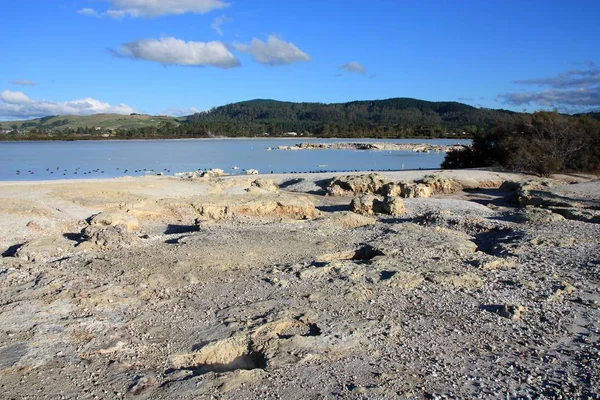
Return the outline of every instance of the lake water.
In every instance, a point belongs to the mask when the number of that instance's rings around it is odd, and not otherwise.
[[[137,176],[162,172],[166,175],[182,172],[220,168],[231,174],[243,174],[245,169],[257,169],[261,173],[283,173],[320,171],[329,172],[363,170],[439,169],[446,153],[418,153],[407,151],[312,150],[290,151],[267,151],[266,148],[305,142],[325,143],[338,142],[391,142],[395,143],[468,144],[470,140],[442,139],[423,140],[411,139],[361,139],[357,140],[329,139],[311,139],[299,138],[294,140],[288,139],[227,139],[171,140],[87,141],[0,142],[0,180],[45,180],[95,178],[126,176]]]

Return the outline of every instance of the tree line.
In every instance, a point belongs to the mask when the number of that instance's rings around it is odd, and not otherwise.
[[[397,98],[385,100],[352,102],[335,104],[282,102],[271,100],[255,100],[230,104],[192,115],[179,122],[163,121],[160,125],[126,129],[111,130],[111,136],[121,138],[189,138],[224,136],[240,137],[245,136],[280,136],[292,131],[306,136],[331,137],[376,137],[387,138],[442,137],[449,135],[471,135],[489,128],[493,121],[509,117],[514,113],[504,110],[480,109],[458,102],[431,102],[407,98]],[[50,126],[42,124],[26,123],[30,135],[42,136],[52,132],[53,138],[102,136],[106,131],[91,127],[72,129],[64,125],[67,121],[58,120]]]

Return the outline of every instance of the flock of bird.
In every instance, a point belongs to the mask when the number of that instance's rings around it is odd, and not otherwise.
[[[80,167],[73,169],[75,170],[70,171],[66,169],[61,169],[60,167],[56,167],[56,169],[46,168],[45,171],[50,174],[54,174],[66,176],[69,175],[80,175],[105,174],[106,170],[100,168],[82,172]],[[159,171],[152,169],[140,169],[132,170],[116,168],[116,171],[120,174],[121,170],[124,175],[131,174],[157,174],[162,175],[166,173],[172,173],[171,169],[166,168],[161,171]],[[360,170],[310,170],[308,171],[296,171],[282,172],[285,173],[293,174],[320,173],[333,173],[331,172],[341,173],[360,172]],[[36,171],[32,170],[22,171],[17,169],[15,174],[19,176],[24,175],[34,175]],[[367,171],[373,172],[378,171],[400,171],[391,169],[383,170],[376,170],[372,169]],[[402,170],[404,170],[404,164],[402,164]],[[269,172],[273,174],[274,170]],[[198,169],[198,171],[202,171],[202,169]],[[246,171],[245,169],[241,171]]]
[[[69,175],[78,175],[105,174],[106,170],[98,168],[86,171],[82,171],[80,166],[71,171],[67,169],[62,169],[59,167],[54,168],[46,168],[45,171],[46,173],[66,176]],[[155,173],[155,169],[147,169],[145,168],[143,169],[132,170],[132,173],[136,173],[140,174],[144,173],[148,174],[151,173]],[[30,169],[26,171],[16,170],[16,175],[34,175],[35,171]],[[122,169],[116,167],[116,171],[122,171],[123,174],[129,174],[131,170],[127,169],[120,170]],[[166,168],[162,171],[158,171],[164,173],[169,173],[172,171]]]

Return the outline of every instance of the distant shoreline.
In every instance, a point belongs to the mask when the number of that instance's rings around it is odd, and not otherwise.
[[[366,137],[308,137],[304,136],[266,137],[225,137],[199,138],[133,138],[129,139],[119,138],[104,138],[50,139],[34,139],[12,140],[0,140],[0,143],[31,143],[54,142],[87,142],[96,141],[119,142],[146,141],[160,141],[164,140],[173,141],[198,141],[221,140],[230,140],[234,141],[241,140],[281,140],[302,141],[325,140],[371,141],[372,140],[382,141],[387,140],[413,140],[417,141],[444,140],[452,141],[457,140],[473,140],[469,137],[457,138],[440,137],[432,138],[414,137],[396,138],[388,137],[384,138]]]

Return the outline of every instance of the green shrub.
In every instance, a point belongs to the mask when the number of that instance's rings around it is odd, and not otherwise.
[[[574,171],[594,171],[600,169],[600,122],[587,117],[572,117],[553,112],[538,112],[528,115],[517,115],[509,119],[505,119],[495,124],[488,132],[475,135],[471,148],[463,151],[449,152],[442,165],[443,168],[464,168],[497,166],[512,170],[546,175],[557,172]]]

